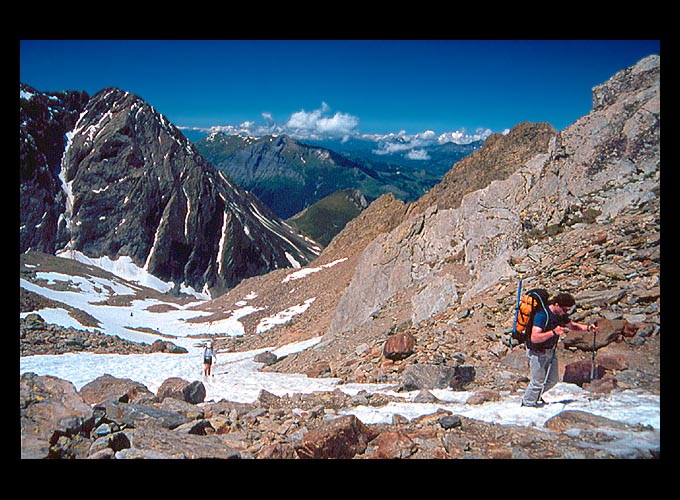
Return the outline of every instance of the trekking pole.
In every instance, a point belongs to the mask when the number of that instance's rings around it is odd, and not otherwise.
[[[593,330],[593,343],[592,347],[591,366],[590,379],[591,383],[594,378],[595,368],[595,362],[596,340],[596,332],[594,328]]]
[[[522,278],[520,278],[517,291],[517,295],[515,311],[515,315],[513,327],[513,333],[517,333],[517,325],[518,317],[520,306],[521,296],[522,282]]]

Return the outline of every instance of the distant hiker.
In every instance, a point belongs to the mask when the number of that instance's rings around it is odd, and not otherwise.
[[[567,293],[559,293],[548,300],[548,309],[537,311],[534,317],[531,335],[527,337],[526,344],[529,363],[531,380],[524,394],[522,401],[522,406],[535,407],[541,407],[546,404],[541,395],[556,385],[559,380],[558,361],[555,353],[558,341],[560,336],[566,335],[565,327],[576,330],[597,332],[598,328],[595,324],[586,325],[572,321],[568,315],[568,311],[576,304],[573,296]]]
[[[203,352],[204,372],[204,376],[207,377],[211,375],[211,367],[213,360],[216,362],[216,356],[213,348],[210,339],[205,345]]]

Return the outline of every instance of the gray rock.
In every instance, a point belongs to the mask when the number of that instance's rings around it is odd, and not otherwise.
[[[57,442],[60,436],[70,437],[78,433],[84,422],[92,417],[93,413],[92,407],[80,397],[72,383],[52,376],[39,376],[34,373],[23,373],[20,378],[20,400],[21,458],[47,458],[50,453],[50,447]]]

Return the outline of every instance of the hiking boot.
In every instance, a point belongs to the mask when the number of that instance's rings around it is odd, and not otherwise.
[[[522,400],[521,406],[525,407],[540,408],[546,405],[547,403],[541,399],[533,403],[527,403],[523,401]]]

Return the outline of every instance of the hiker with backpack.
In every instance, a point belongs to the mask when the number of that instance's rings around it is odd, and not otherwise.
[[[203,373],[204,377],[209,377],[211,374],[211,368],[213,360],[216,362],[216,355],[210,340],[208,340],[204,347],[203,353],[204,371]]]
[[[556,348],[560,337],[566,335],[566,328],[576,330],[597,332],[598,328],[595,324],[588,325],[572,321],[567,314],[575,304],[573,296],[567,293],[559,293],[545,302],[541,301],[541,307],[537,307],[533,317],[530,333],[528,331],[525,339],[530,371],[530,382],[522,398],[522,406],[533,407],[542,407],[547,403],[542,399],[542,395],[556,385],[559,380],[558,363],[556,355]]]

